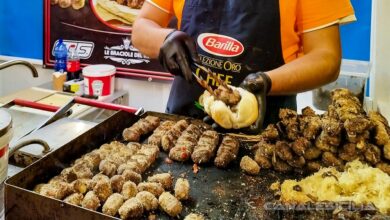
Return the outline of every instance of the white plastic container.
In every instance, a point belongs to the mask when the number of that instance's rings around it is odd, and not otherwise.
[[[103,96],[108,96],[114,94],[115,80],[115,76],[116,70],[115,66],[103,64],[99,64],[97,65],[91,65],[84,68],[82,72],[84,79],[84,92],[86,95]]]
[[[7,177],[8,165],[8,149],[9,143],[11,140],[13,133],[12,126],[12,122],[11,115],[5,111],[0,109],[0,219],[4,219],[4,182]]]
[[[340,74],[338,78],[335,82],[328,84],[317,89],[313,90],[313,105],[318,109],[326,111],[328,107],[331,103],[331,98],[330,94],[333,89],[340,88],[346,88],[350,90],[354,95],[358,97],[361,102],[364,100],[365,86],[367,79],[369,76],[369,63],[364,61],[347,60],[343,60],[342,62]]]

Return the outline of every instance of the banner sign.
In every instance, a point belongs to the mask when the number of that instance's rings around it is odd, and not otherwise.
[[[67,47],[71,45],[75,45],[81,60],[81,65],[84,66],[92,64],[110,64],[116,66],[117,70],[117,76],[124,76],[159,79],[164,80],[172,80],[171,74],[165,72],[157,60],[148,57],[142,54],[132,45],[131,38],[132,25],[144,1],[145,0],[45,0],[44,11],[45,32],[44,39],[44,65],[47,67],[52,67],[54,63],[54,49],[60,38],[62,38]]]

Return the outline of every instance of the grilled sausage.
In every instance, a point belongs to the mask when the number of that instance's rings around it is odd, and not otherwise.
[[[218,142],[219,142],[219,137],[217,132],[212,130],[206,130],[201,136],[196,146],[195,147],[194,151],[191,156],[191,157],[193,161],[194,162],[198,164],[205,163],[209,162],[211,158],[215,155]]]
[[[201,134],[201,129],[196,125],[190,124],[187,128],[183,133],[178,139],[175,145],[169,152],[169,158],[176,161],[185,161],[189,159],[190,158],[193,151]]]
[[[230,136],[225,136],[223,139],[221,144],[217,152],[217,155],[214,161],[214,163],[217,167],[222,168],[223,168],[227,167],[229,163],[236,159],[239,149],[239,142],[234,138]]]
[[[160,147],[161,145],[161,140],[162,136],[172,128],[175,123],[176,122],[170,121],[165,121],[161,123],[160,126],[155,129],[153,133],[148,139],[148,144],[156,145],[156,146]]]
[[[130,127],[125,129],[122,134],[124,139],[124,140],[137,142],[139,141],[141,136],[147,134],[157,128],[160,122],[160,120],[158,117],[150,116],[145,117],[147,118],[143,118],[138,121]]]
[[[167,132],[162,136],[161,141],[161,145],[163,150],[167,152],[172,148],[174,147],[177,141],[177,140],[185,129],[189,126],[188,122],[185,120],[181,120],[177,122],[176,123],[168,132]]]

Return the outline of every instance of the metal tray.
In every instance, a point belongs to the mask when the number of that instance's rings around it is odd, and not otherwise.
[[[171,172],[175,178],[183,176],[189,179],[191,188],[190,193],[190,200],[183,202],[184,209],[181,214],[180,219],[192,212],[203,214],[208,219],[304,219],[328,219],[332,216],[330,211],[281,211],[273,210],[276,199],[269,187],[273,182],[291,178],[300,178],[295,174],[280,174],[270,170],[262,170],[258,176],[248,176],[239,171],[238,160],[231,164],[229,169],[219,169],[211,164],[201,167],[197,174],[192,173],[192,162],[167,164],[165,160],[167,153],[161,152],[157,162],[143,174],[143,179],[151,174],[161,172]],[[112,140],[121,140],[122,130],[136,122],[141,117],[124,112],[119,112],[60,148],[50,153],[46,156],[28,167],[5,182],[6,190],[6,219],[34,219],[118,219],[103,214],[97,211],[93,211],[65,203],[62,201],[42,196],[30,190],[37,184],[46,182],[52,177],[60,173],[62,169],[69,166],[70,162],[78,158],[82,155]],[[178,120],[184,117],[153,112],[147,112],[142,117],[149,115],[157,116],[163,119]],[[241,143],[240,157],[247,152],[248,143]],[[161,211],[156,211],[157,219],[171,219]],[[191,123],[202,123],[192,119]],[[147,220],[147,215],[142,218]]]

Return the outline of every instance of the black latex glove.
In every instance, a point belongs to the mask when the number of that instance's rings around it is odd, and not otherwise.
[[[243,129],[242,132],[250,134],[259,134],[262,129],[263,124],[266,111],[266,97],[270,90],[272,85],[272,82],[270,78],[266,73],[262,72],[256,72],[258,73],[253,73],[248,75],[240,85],[240,87],[245,89],[252,93],[256,96],[259,107],[259,115],[255,123],[248,127]]]
[[[196,49],[196,45],[194,41],[190,36],[183,32],[175,30],[168,35],[165,40],[160,50],[159,56],[159,60],[165,69],[174,75],[182,75],[189,83],[192,79],[192,74],[190,66],[191,62],[199,62],[199,58]]]

